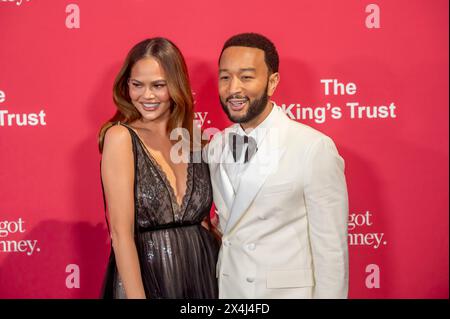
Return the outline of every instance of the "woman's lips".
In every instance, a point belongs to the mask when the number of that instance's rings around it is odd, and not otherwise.
[[[160,103],[141,103],[144,109],[145,110],[149,111],[153,111],[157,109],[158,108]]]

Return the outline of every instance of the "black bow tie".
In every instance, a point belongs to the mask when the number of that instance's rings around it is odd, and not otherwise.
[[[239,160],[241,157],[242,150],[244,145],[248,144],[245,154],[244,163],[248,162],[253,156],[257,151],[257,144],[255,139],[246,135],[243,136],[236,133],[229,133],[229,141],[233,156],[235,162]]]

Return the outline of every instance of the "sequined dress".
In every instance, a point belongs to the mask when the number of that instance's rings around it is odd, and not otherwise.
[[[128,128],[132,142],[135,167],[135,188],[134,192],[135,212],[135,240],[146,298],[191,298],[195,299],[206,298],[217,298],[218,293],[215,269],[218,253],[219,245],[211,233],[204,228],[200,223],[209,213],[212,205],[212,192],[208,165],[204,162],[193,161],[193,152],[187,168],[187,187],[181,205],[178,205],[173,189],[164,172],[156,161],[147,150],[142,141],[133,129],[125,125],[121,124]],[[116,267],[114,252],[112,247],[102,290],[102,298],[127,298]]]

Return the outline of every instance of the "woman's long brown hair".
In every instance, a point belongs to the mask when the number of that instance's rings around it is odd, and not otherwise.
[[[194,114],[193,109],[194,101],[190,84],[187,67],[183,56],[175,44],[166,38],[157,37],[145,40],[135,45],[128,54],[121,69],[116,77],[113,88],[113,99],[117,109],[115,115],[101,127],[99,134],[99,149],[102,153],[104,137],[107,130],[110,127],[116,122],[130,123],[141,118],[141,115],[132,103],[129,94],[128,80],[130,76],[132,68],[136,62],[144,58],[151,57],[156,59],[166,74],[166,80],[170,97],[172,101],[171,113],[168,125],[168,132],[170,132],[175,128],[183,128],[188,130],[190,138],[193,136],[193,126]]]

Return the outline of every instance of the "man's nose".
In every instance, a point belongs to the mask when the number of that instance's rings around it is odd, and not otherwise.
[[[230,83],[229,90],[230,95],[232,95],[237,94],[242,92],[242,84],[239,78],[235,77],[232,77]]]

